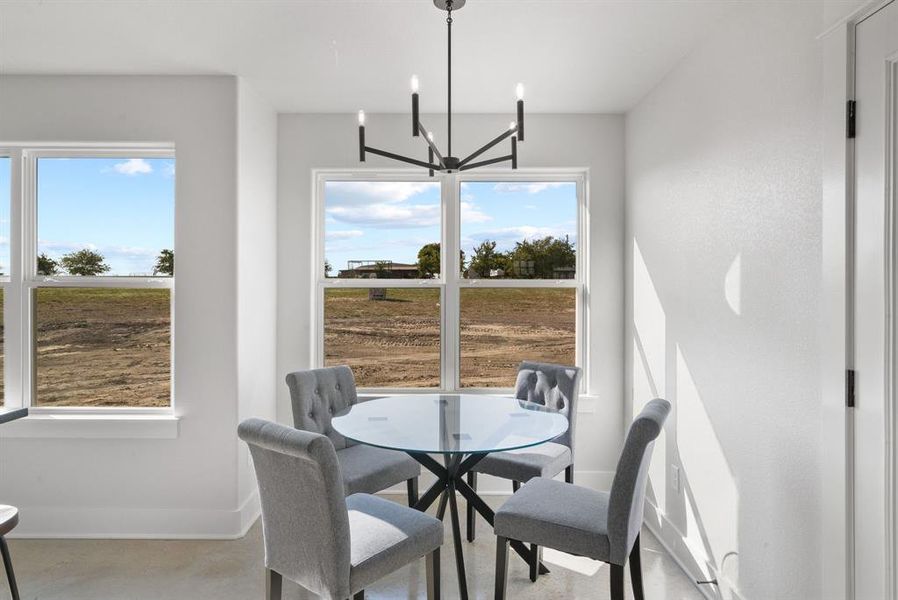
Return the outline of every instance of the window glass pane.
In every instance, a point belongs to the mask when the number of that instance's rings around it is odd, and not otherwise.
[[[11,159],[7,157],[0,157],[0,276],[8,277],[10,274],[9,270],[10,260],[10,212],[11,190]],[[4,317],[4,310],[5,290],[0,286],[0,406],[4,405],[5,391],[5,355],[4,342],[5,338]]]
[[[173,158],[39,158],[37,166],[37,189],[38,273],[42,275],[65,274],[73,275],[122,276],[171,275],[173,270],[175,163]]]
[[[325,289],[324,294],[324,344],[325,364],[329,366],[345,364],[352,367],[358,387],[440,387],[440,291],[435,289],[376,288],[368,289],[349,289]]]
[[[577,234],[577,194],[575,182],[477,182],[461,182],[460,194],[461,232],[461,246],[466,258],[464,273],[467,278],[565,279],[575,279]]]
[[[327,181],[325,185],[325,271],[327,277],[356,278],[393,278],[402,279],[435,276],[439,271],[439,244],[441,237],[441,199],[439,182],[339,181]]]
[[[10,276],[9,267],[11,263],[10,254],[10,215],[11,193],[11,158],[0,156],[0,276]]]
[[[34,404],[40,406],[104,406],[149,407],[169,406],[171,399],[171,312],[170,289],[80,288],[41,288],[34,292],[36,393]]]
[[[523,360],[529,360],[574,365],[576,361],[576,290],[571,288],[556,289],[540,288],[480,288],[460,290],[460,345],[461,349],[460,380],[462,387],[514,387],[518,365]]]

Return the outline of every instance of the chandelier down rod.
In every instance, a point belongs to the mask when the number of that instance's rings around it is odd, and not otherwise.
[[[368,153],[428,169],[432,177],[436,171],[452,173],[510,161],[512,170],[517,168],[517,143],[524,140],[524,118],[523,85],[519,83],[516,87],[516,120],[512,121],[508,129],[463,159],[452,156],[452,38],[453,10],[458,10],[465,4],[465,0],[433,0],[436,7],[447,12],[447,149],[445,157],[439,150],[434,141],[433,133],[422,124],[419,114],[419,82],[416,76],[411,78],[412,98],[412,137],[422,137],[427,147],[427,161],[416,159],[366,145],[365,136],[365,114],[363,110],[358,112],[359,134],[359,161],[365,162]],[[471,162],[478,157],[510,137],[510,154],[493,158]]]

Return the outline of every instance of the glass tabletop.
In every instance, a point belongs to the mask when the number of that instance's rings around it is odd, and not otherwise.
[[[541,405],[506,397],[468,394],[424,394],[414,395],[389,396],[358,403],[332,418],[332,428],[347,438],[368,445],[411,452],[452,454],[483,453],[516,449],[537,445],[557,437],[567,431],[569,424],[565,416]]]

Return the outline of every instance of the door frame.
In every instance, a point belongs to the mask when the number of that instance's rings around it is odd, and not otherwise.
[[[854,495],[856,442],[853,409],[847,406],[848,386],[847,371],[855,368],[854,312],[855,276],[855,142],[846,135],[846,102],[855,99],[855,46],[857,26],[895,0],[875,0],[854,11],[818,37],[822,43],[824,74],[823,114],[822,259],[823,280],[820,309],[822,441],[822,534],[823,540],[822,589],[825,598],[855,600],[855,548],[865,540],[856,539],[854,520],[856,507]],[[894,566],[898,551],[898,515],[896,509],[898,474],[898,450],[896,443],[896,373],[887,373],[885,424],[885,512],[882,516],[886,539],[884,585],[888,598],[895,600],[898,587]],[[898,284],[894,276],[896,257],[895,207],[891,207],[893,216],[886,234],[886,306],[894,309],[898,300]],[[887,324],[886,357],[891,363],[898,355],[898,332],[887,308],[882,321]]]

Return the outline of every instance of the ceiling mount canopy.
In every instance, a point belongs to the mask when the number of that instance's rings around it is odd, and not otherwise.
[[[480,148],[463,159],[453,156],[452,149],[452,39],[453,12],[465,6],[465,0],[432,0],[436,7],[447,12],[447,70],[448,82],[447,105],[447,129],[446,156],[442,154],[434,141],[434,134],[422,124],[419,117],[419,82],[416,75],[411,77],[412,107],[412,137],[422,137],[427,147],[428,157],[426,161],[400,155],[365,145],[365,114],[363,110],[358,112],[359,130],[359,160],[365,162],[367,152],[394,160],[426,168],[432,177],[435,172],[452,173],[510,161],[512,170],[517,168],[517,141],[524,142],[524,122],[523,85],[518,83],[516,87],[516,120],[511,122],[508,129]],[[510,154],[475,162],[471,162],[498,144],[510,138]]]

